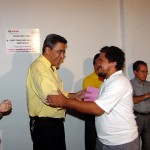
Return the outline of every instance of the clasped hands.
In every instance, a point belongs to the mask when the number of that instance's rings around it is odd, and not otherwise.
[[[6,99],[7,100],[3,100],[0,104],[0,112],[2,113],[10,111],[12,108],[12,106],[11,101]]]

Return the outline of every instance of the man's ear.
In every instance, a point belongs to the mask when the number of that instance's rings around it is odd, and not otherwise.
[[[115,62],[111,62],[111,66],[115,68],[116,68],[117,63]]]
[[[45,54],[49,54],[50,53],[50,49],[51,48],[47,47],[45,49]]]
[[[135,69],[133,72],[136,76],[137,72]]]

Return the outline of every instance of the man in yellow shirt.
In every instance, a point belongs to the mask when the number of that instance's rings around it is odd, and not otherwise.
[[[95,150],[96,140],[97,137],[95,125],[95,117],[94,115],[90,115],[86,114],[85,117],[85,149],[88,150]],[[99,59],[100,53],[99,53],[95,55],[93,61],[94,72],[86,77],[84,78],[82,88],[85,89],[89,86],[94,87],[99,89],[99,88],[102,83],[102,81],[103,79],[98,76],[99,63]]]
[[[56,68],[61,64],[65,57],[66,48],[67,46],[67,40],[63,37],[55,34],[51,34],[46,37],[46,38],[43,45],[42,53],[30,66],[28,71],[27,80],[27,86],[28,106],[28,110],[30,118],[30,127],[31,135],[33,142],[33,150],[66,150],[65,138],[64,127],[64,119],[66,111],[63,107],[50,107],[46,102],[46,98],[48,94],[54,94],[58,95],[57,90],[60,89],[63,94],[68,97],[80,98],[84,95],[84,91],[83,90],[76,93],[68,93],[64,91],[63,85],[61,80],[59,79]]]

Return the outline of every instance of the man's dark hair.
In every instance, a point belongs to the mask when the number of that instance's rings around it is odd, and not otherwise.
[[[43,44],[42,53],[44,53],[46,47],[48,47],[53,48],[57,42],[61,42],[62,43],[67,44],[67,40],[63,37],[59,35],[55,34],[51,34],[47,35],[46,39],[45,39]]]
[[[147,63],[143,61],[139,60],[133,63],[133,71],[139,71],[140,69],[140,65],[148,66],[147,65]]]
[[[101,53],[98,53],[94,56],[93,61],[93,65],[95,65],[97,57],[98,59],[100,54]]]
[[[116,62],[116,66],[114,67],[118,70],[121,70],[123,68],[125,60],[125,54],[124,53],[120,48],[113,46],[107,47],[109,46],[106,46],[104,47],[99,51],[105,53],[105,57],[107,58],[109,62]]]

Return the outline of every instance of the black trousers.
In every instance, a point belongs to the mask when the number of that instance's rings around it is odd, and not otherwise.
[[[64,128],[64,124],[63,119],[52,118],[46,117],[31,117],[30,122],[30,127],[31,135],[33,143],[33,150],[66,150],[65,137]]]
[[[97,135],[95,125],[95,116],[91,115],[87,115],[86,113],[85,118],[85,150],[95,150]]]

